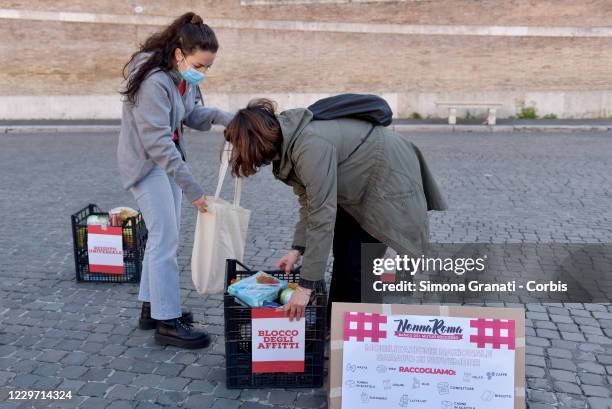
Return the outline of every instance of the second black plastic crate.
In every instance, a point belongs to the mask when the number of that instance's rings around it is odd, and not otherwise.
[[[235,297],[226,292],[224,298],[226,361],[226,388],[317,388],[323,385],[325,376],[324,367],[324,355],[327,308],[326,294],[317,295],[313,303],[306,307],[305,316],[300,319],[305,319],[305,367],[303,373],[288,373],[284,372],[270,373],[252,373],[252,341],[251,308],[243,306],[235,301]],[[227,260],[226,269],[226,281],[228,286],[233,278],[244,278],[257,273],[235,260]],[[269,274],[283,280],[297,282],[299,278],[299,272],[294,272],[287,274],[283,271],[265,271]]]
[[[80,282],[87,281],[92,282],[127,283],[138,283],[140,280],[142,265],[147,238],[147,230],[141,214],[129,218],[123,223],[122,230],[124,256],[123,254],[124,274],[91,273],[89,270],[87,217],[94,215],[109,215],[106,213],[102,212],[98,206],[94,204],[90,204],[71,216],[74,247],[74,253],[76,273],[76,280]]]

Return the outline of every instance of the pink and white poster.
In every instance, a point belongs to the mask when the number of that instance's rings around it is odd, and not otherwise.
[[[286,372],[304,372],[305,340],[305,318],[290,321],[284,311],[271,308],[252,308],[252,373]]]
[[[93,273],[124,274],[123,255],[123,243],[122,228],[109,226],[95,225],[88,225],[88,245],[89,271]]]
[[[488,409],[513,409],[515,405],[515,320],[417,315],[390,315],[360,312],[345,312],[344,321],[342,395],[342,408],[365,408]]]

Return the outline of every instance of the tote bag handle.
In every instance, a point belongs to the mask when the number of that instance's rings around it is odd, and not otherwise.
[[[223,149],[221,158],[221,162],[219,170],[218,182],[215,194],[215,199],[219,198],[223,184],[229,165],[229,160],[231,156],[233,148],[229,142],[225,142]],[[233,204],[236,208],[240,206],[242,182],[240,177],[235,177],[234,190],[234,197]]]

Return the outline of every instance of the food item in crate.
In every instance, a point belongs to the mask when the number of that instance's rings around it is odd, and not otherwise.
[[[138,216],[138,212],[130,208],[116,208],[119,209],[129,209],[125,211],[129,213],[122,213],[119,218],[120,218],[120,224],[123,228],[123,238],[126,248],[131,249],[134,245],[134,230],[132,227],[132,221],[130,218]],[[138,224],[138,222],[135,223]]]
[[[228,293],[236,297],[251,307],[261,307],[265,301],[273,301],[277,298],[280,291],[288,287],[288,283],[262,271],[260,271],[252,275],[228,286]]]
[[[86,241],[85,241],[87,234],[87,228],[84,226],[79,226],[77,229],[77,234],[76,232],[77,238],[77,246],[79,250],[80,250],[84,249],[86,245]]]
[[[298,283],[294,282],[289,282],[288,284],[288,288],[290,288],[294,290],[298,287]]]
[[[109,215],[110,225],[116,227],[120,227],[122,226],[122,222],[121,220],[119,211],[112,209],[114,210],[109,211]]]
[[[106,215],[98,215],[94,214],[87,217],[87,225],[108,225],[109,223],[109,217]]]
[[[284,305],[288,303],[294,291],[294,289],[288,287],[288,288],[285,289],[281,291],[279,298],[281,304]]]
[[[118,215],[119,226],[121,226],[128,218],[137,216],[139,213],[135,210],[129,207],[118,207],[114,208],[109,211],[109,215]]]
[[[134,242],[133,238],[132,229],[126,228],[124,228],[122,232],[123,236],[123,240],[125,244],[126,248],[131,249],[133,246]]]
[[[269,284],[273,285],[278,284],[279,280],[268,274],[264,273],[265,274],[257,275],[256,280],[258,284]]]

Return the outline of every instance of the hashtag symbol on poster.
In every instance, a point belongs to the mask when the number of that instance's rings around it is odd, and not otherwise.
[[[515,320],[485,319],[479,318],[481,319],[470,320],[470,327],[478,329],[476,335],[470,335],[470,342],[476,344],[478,348],[484,348],[487,344],[491,345],[493,349],[500,349],[501,345],[506,345],[509,351],[515,349]]]
[[[364,342],[365,338],[370,338],[371,342],[379,342],[380,339],[388,337],[386,331],[381,329],[380,324],[387,324],[387,317],[384,315],[373,313],[372,314],[360,312],[355,313],[351,312],[345,312],[344,321],[344,340],[347,341],[351,339],[351,337],[355,337],[358,342]]]

